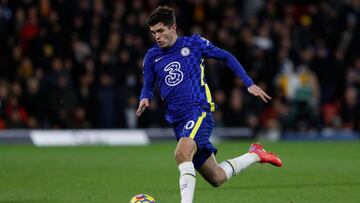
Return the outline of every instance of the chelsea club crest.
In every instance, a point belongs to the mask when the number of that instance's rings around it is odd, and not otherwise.
[[[189,55],[190,53],[190,49],[187,47],[183,47],[181,50],[181,55],[184,56],[184,57]]]

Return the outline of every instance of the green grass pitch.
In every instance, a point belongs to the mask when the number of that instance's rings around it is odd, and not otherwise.
[[[178,174],[177,167],[173,158],[174,142],[164,142],[141,147],[108,147],[104,146],[88,147],[66,147],[39,148],[25,145],[0,145],[0,203],[128,203],[132,196],[139,193],[144,193],[154,196],[158,203],[170,203],[179,202],[178,181]],[[270,144],[264,144],[269,151],[274,151],[280,155],[284,164],[282,168],[277,168],[270,165],[256,164],[218,188],[213,188],[198,175],[195,196],[195,202],[200,203],[314,203],[351,203],[360,202],[360,142],[282,142]],[[250,143],[246,142],[225,142],[216,145],[219,150],[218,161],[233,157],[238,154],[246,152]]]

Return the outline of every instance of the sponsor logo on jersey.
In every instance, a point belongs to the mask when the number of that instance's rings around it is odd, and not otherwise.
[[[180,71],[181,66],[179,62],[175,61],[168,64],[164,69],[165,72],[168,72],[168,75],[165,76],[165,83],[169,86],[175,86],[179,84],[183,79],[183,74],[181,70]]]

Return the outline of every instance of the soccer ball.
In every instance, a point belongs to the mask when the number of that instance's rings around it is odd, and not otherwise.
[[[130,203],[155,203],[155,199],[152,197],[146,194],[139,194],[135,196],[130,200]]]

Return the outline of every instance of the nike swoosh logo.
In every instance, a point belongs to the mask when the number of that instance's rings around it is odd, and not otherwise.
[[[156,62],[160,61],[162,58],[165,58],[163,57],[158,57],[160,58],[156,58],[155,61]]]

